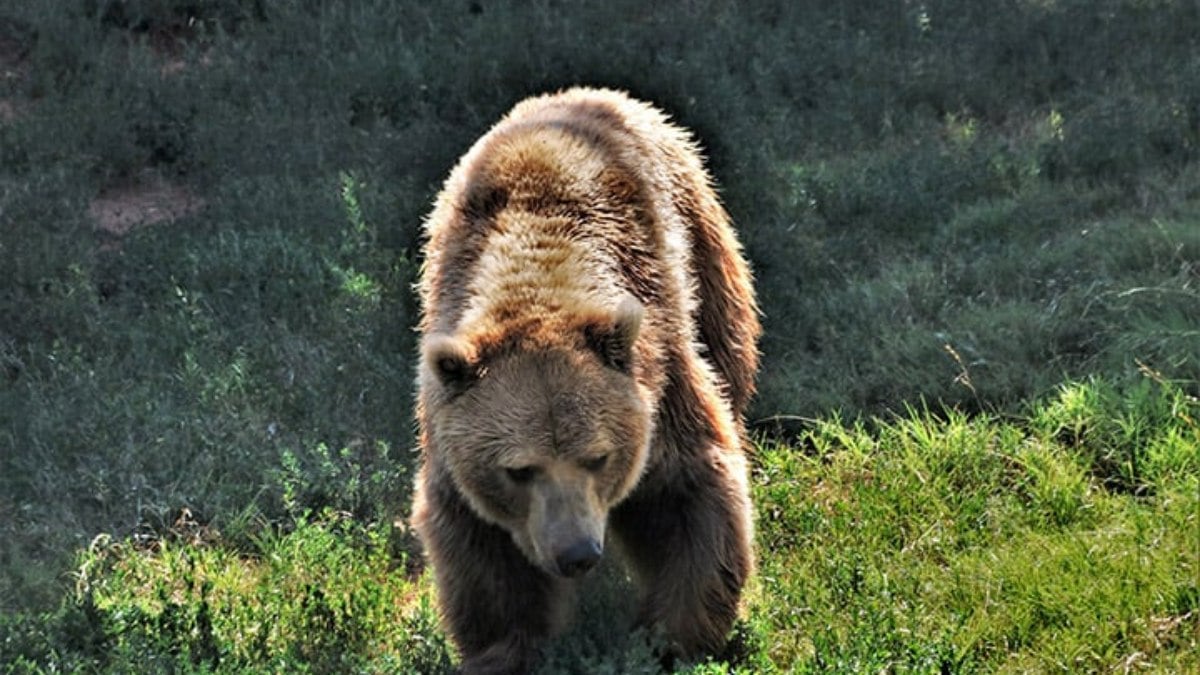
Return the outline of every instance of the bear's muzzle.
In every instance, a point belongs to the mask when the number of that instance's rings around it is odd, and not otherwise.
[[[572,578],[580,576],[594,568],[602,556],[603,551],[602,544],[594,539],[584,537],[556,555],[555,560],[559,574],[565,577]]]

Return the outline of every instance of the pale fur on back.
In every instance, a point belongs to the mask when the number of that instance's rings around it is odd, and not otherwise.
[[[540,187],[515,181],[509,185],[509,203],[517,203],[516,209],[501,211],[496,215],[494,232],[488,237],[466,291],[468,299],[458,326],[480,327],[509,318],[533,316],[541,317],[568,312],[600,313],[609,308],[614,298],[621,298],[623,290],[615,286],[620,274],[614,262],[603,255],[602,249],[588,245],[586,233],[580,231],[577,223],[521,211],[519,204],[537,196]],[[564,186],[572,191],[571,197],[582,202],[589,199],[598,175],[606,166],[595,151],[568,135],[552,129],[540,129],[502,142],[494,150],[506,165],[491,168],[502,175],[520,175],[522,167],[537,166],[566,179]]]
[[[612,310],[621,289],[645,304],[651,341],[665,345],[688,344],[698,353],[708,352],[739,418],[753,391],[760,329],[748,271],[725,214],[712,191],[694,141],[656,109],[615,91],[580,88],[523,101],[467,152],[453,170],[425,226],[430,250],[439,254],[427,260],[420,287],[424,308],[421,330],[426,333],[458,334],[463,330],[485,337],[503,332],[505,325],[541,324],[558,310],[579,316]],[[652,349],[639,355],[650,368],[642,375],[654,380],[668,355]]]
[[[593,208],[613,203],[612,195],[604,194],[603,177],[614,173],[613,160],[619,161],[624,170],[639,173],[655,164],[641,156],[643,148],[630,148],[624,139],[612,139],[620,130],[608,127],[611,143],[605,148],[587,142],[561,124],[573,114],[563,104],[571,100],[556,99],[553,107],[546,108],[547,96],[522,102],[487,135],[480,139],[453,170],[447,189],[425,226],[432,241],[456,219],[442,217],[444,210],[463,211],[462,198],[469,194],[468,182],[488,181],[507,192],[507,204],[497,215],[496,229],[488,235],[486,263],[476,267],[467,291],[472,301],[485,294],[493,304],[511,290],[522,296],[537,286],[541,292],[562,293],[568,298],[578,299],[576,292],[593,298],[604,289],[585,287],[588,279],[600,280],[613,270],[613,261],[602,260],[603,250],[584,245],[589,233],[581,230],[577,222],[573,228],[556,231],[551,222],[533,223],[527,205],[544,199],[548,186],[553,188],[556,198],[565,204],[570,201]],[[562,285],[554,274],[544,279],[531,279],[531,270],[521,272],[521,278],[537,284],[484,285],[507,279],[517,266],[501,257],[517,253],[526,261],[538,251],[564,253],[571,250],[578,254],[571,262],[585,264],[583,269],[566,270],[574,279]],[[664,254],[685,255],[686,231],[665,205],[653,204],[653,214],[659,222],[653,229],[663,234],[662,241],[653,243],[674,249]],[[564,270],[561,258],[542,260],[536,271]],[[454,327],[441,324],[443,330],[468,324],[452,305],[445,314],[454,320]],[[427,296],[433,291],[429,284],[438,276],[427,272],[422,288]],[[651,175],[632,175],[635,181],[659,182]],[[638,190],[653,201],[657,189]],[[623,215],[599,212],[589,215],[614,218]],[[525,246],[539,239],[543,245],[529,250]],[[605,92],[590,92],[603,101]]]

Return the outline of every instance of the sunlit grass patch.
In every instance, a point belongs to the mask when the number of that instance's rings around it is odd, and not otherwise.
[[[1137,438],[1143,448],[1166,447],[1174,466],[1190,466],[1200,451],[1194,422],[1195,404],[1177,385],[1153,381],[1124,394],[1101,382],[1065,385],[1062,395],[1036,407],[1028,421],[965,417],[952,411],[936,416],[916,410],[873,431],[818,422],[796,448],[768,444],[761,449],[755,476],[762,567],[750,614],[767,626],[765,647],[775,664],[785,669],[855,672],[895,669],[903,671],[1105,670],[1129,661],[1170,671],[1195,664],[1200,607],[1197,583],[1200,543],[1200,473],[1193,469],[1147,474],[1142,492],[1124,490],[1119,463],[1096,464],[1096,449],[1080,445],[1061,430],[1113,426],[1116,436],[1093,435],[1119,444],[1101,451],[1121,452],[1123,425],[1106,415],[1117,408],[1130,418],[1154,417]]]
[[[1162,380],[1162,376],[1143,366],[1145,378],[1119,395],[1104,381],[1065,383],[1055,395],[1033,406],[1030,425],[1044,438],[1052,438],[1072,450],[1100,480],[1117,489],[1143,493],[1172,482],[1194,480],[1200,473],[1200,401],[1190,389]]]
[[[948,578],[931,581],[932,604],[945,602],[950,610],[964,618],[957,640],[961,649],[983,655],[988,661],[1046,670],[1103,670],[1118,666],[1129,654],[1140,653],[1151,663],[1164,656],[1174,658],[1170,644],[1162,644],[1155,628],[1164,617],[1179,618],[1194,631],[1197,604],[1196,515],[1200,502],[1195,491],[1178,488],[1153,504],[1128,504],[1129,498],[1107,497],[1100,507],[1107,512],[1093,527],[1058,531],[1032,530],[1017,538],[955,558]],[[1189,627],[1181,625],[1182,631],[1169,637],[1187,644]]]
[[[349,672],[376,669],[407,672],[442,672],[449,668],[449,651],[437,628],[429,584],[405,572],[403,558],[395,560],[388,527],[360,524],[331,512],[316,518],[301,517],[289,532],[266,527],[258,533],[251,551],[220,540],[219,535],[122,541],[97,540],[81,557],[77,583],[77,601],[89,607],[105,650],[95,657],[96,664],[112,672],[153,668],[227,672],[262,669],[316,672]]]

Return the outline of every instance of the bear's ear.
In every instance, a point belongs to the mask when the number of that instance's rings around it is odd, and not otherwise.
[[[614,313],[611,323],[590,325],[584,332],[589,347],[599,355],[607,366],[625,374],[632,374],[633,348],[639,333],[644,312],[643,306],[632,296],[626,295],[619,303]]]
[[[474,355],[474,351],[467,342],[451,335],[441,334],[432,334],[425,338],[422,348],[422,358],[426,366],[451,393],[455,396],[463,392],[479,379],[481,372]]]

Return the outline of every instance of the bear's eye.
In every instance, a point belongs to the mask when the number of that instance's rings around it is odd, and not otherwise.
[[[538,467],[532,466],[523,466],[525,467],[507,468],[505,470],[510,479],[515,483],[522,484],[527,483],[535,477],[539,471]]]
[[[605,466],[608,459],[608,454],[583,461],[582,465],[585,469],[591,472],[600,472]]]

